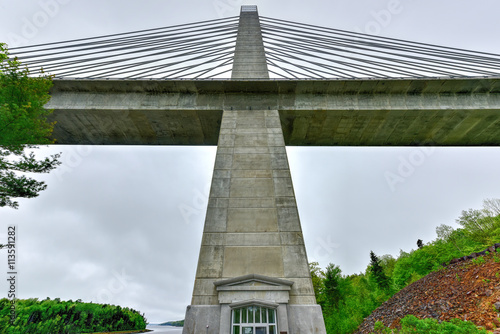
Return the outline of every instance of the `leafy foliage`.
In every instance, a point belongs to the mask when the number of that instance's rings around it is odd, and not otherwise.
[[[462,215],[457,219],[457,223],[462,226],[463,230],[468,234],[470,238],[477,242],[485,244],[495,241],[491,237],[489,231],[493,230],[495,226],[498,227],[498,221],[500,213],[500,200],[490,199],[486,199],[483,203],[483,209],[479,210],[470,209],[466,211],[462,211]]]
[[[326,268],[324,283],[324,293],[326,297],[325,300],[327,306],[332,307],[337,307],[342,298],[346,291],[346,287],[345,282],[342,277],[340,268],[331,264]]]
[[[26,154],[25,150],[37,148],[36,145],[53,143],[50,139],[54,124],[47,122],[47,116],[53,111],[44,109],[44,105],[51,99],[48,92],[53,83],[51,77],[42,75],[35,77],[29,76],[30,72],[27,68],[22,68],[18,60],[8,60],[8,52],[4,44],[0,44],[0,207],[8,206],[14,208],[18,208],[18,203],[12,198],[32,198],[38,196],[39,192],[46,189],[45,183],[29,177],[25,173],[48,173],[59,165],[59,155],[53,155],[44,159],[38,160],[32,150]]]
[[[487,331],[476,327],[473,323],[457,319],[453,319],[448,322],[443,322],[439,323],[436,319],[419,319],[412,315],[408,315],[401,320],[401,330],[391,330],[385,327],[380,321],[375,324],[375,333],[394,334],[398,333],[401,334],[426,334],[430,333],[441,334],[487,334]]]
[[[47,299],[40,301],[36,299],[16,300],[16,313],[13,324],[11,321],[11,301],[5,298],[0,300],[0,334],[37,333],[35,334],[58,333],[63,334],[100,332],[145,329],[146,325],[146,321],[145,317],[135,310],[118,306],[67,301],[61,301],[57,298],[53,300]]]
[[[399,290],[432,272],[441,268],[443,263],[472,253],[481,251],[495,243],[500,242],[500,199],[488,199],[483,202],[483,209],[463,211],[461,216],[457,221],[462,228],[454,229],[450,226],[442,225],[436,228],[437,239],[409,252],[401,251],[397,260],[390,255],[377,256],[374,252],[370,252],[370,263],[364,273],[346,276],[342,275],[341,269],[333,264],[329,264],[324,273],[316,262],[311,264],[311,273],[317,301],[322,307],[328,334],[336,333],[341,334],[355,332],[357,328],[368,315]],[[402,333],[484,333],[477,330],[472,323],[450,322],[438,328],[429,320],[422,321],[407,317]],[[385,328],[380,323],[379,333],[391,333],[389,329]]]
[[[386,290],[388,289],[390,284],[389,279],[384,272],[384,268],[382,267],[381,262],[374,252],[370,250],[370,260],[371,258],[370,266],[370,270],[376,283],[382,290]]]
[[[313,288],[315,292],[315,296],[317,301],[320,305],[324,306],[325,302],[321,297],[325,296],[324,291],[324,281],[325,275],[324,273],[319,266],[319,262],[311,262],[309,265],[313,287]]]

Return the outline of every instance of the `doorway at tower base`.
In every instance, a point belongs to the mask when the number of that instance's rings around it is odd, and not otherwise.
[[[294,282],[282,279],[260,275],[247,275],[218,281],[213,283],[217,291],[218,299],[218,305],[191,305],[187,307],[186,316],[182,334],[281,334],[285,333],[296,334],[322,334],[326,333],[321,307],[315,304],[308,305],[290,304],[290,291]]]

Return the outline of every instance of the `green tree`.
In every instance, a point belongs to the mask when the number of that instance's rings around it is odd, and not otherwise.
[[[42,181],[38,181],[26,175],[26,173],[48,173],[59,165],[59,153],[39,160],[33,151],[38,145],[49,144],[53,142],[50,138],[54,124],[47,121],[47,116],[53,111],[44,109],[44,105],[50,100],[49,90],[52,85],[52,78],[41,73],[37,76],[30,76],[30,70],[22,67],[20,61],[9,59],[5,44],[0,44],[0,207],[18,208],[18,202],[12,199],[19,198],[32,198],[38,196],[39,192],[45,190],[47,185]]]
[[[372,274],[374,279],[377,284],[382,290],[386,290],[388,289],[390,285],[390,281],[386,274],[384,273],[384,269],[381,264],[380,260],[373,251],[370,251],[370,260],[371,258],[370,267],[370,271]]]
[[[324,287],[325,301],[327,305],[331,307],[336,308],[347,293],[347,284],[346,280],[342,277],[342,273],[340,267],[330,263],[326,268],[324,282]]]
[[[436,228],[436,233],[439,239],[443,240],[445,242],[451,242],[461,253],[462,251],[460,248],[457,244],[457,233],[453,233],[454,229],[450,226],[445,224],[442,224]]]
[[[483,202],[483,212],[488,216],[493,217],[500,216],[500,199],[485,199]]]
[[[392,255],[388,254],[387,254],[380,257],[380,262],[383,268],[384,268],[384,272],[387,277],[392,277],[394,269],[395,266],[397,261]]]
[[[481,223],[484,217],[482,210],[470,209],[466,211],[462,211],[462,215],[457,219],[457,223],[461,225],[465,230],[473,236],[483,236],[486,234],[485,227]]]
[[[496,199],[488,199],[483,202],[483,209],[475,210],[477,209],[470,209],[466,211],[462,211],[462,215],[455,221],[462,226],[464,231],[475,241],[482,243],[484,245],[488,245],[493,242],[495,242],[495,238],[491,233],[500,227],[500,217],[499,213],[500,207],[500,200]]]
[[[319,262],[311,262],[309,265],[313,287],[314,290],[317,303],[323,306],[324,302],[323,296],[324,284],[324,273],[319,266]]]

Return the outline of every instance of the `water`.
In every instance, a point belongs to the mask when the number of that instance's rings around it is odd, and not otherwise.
[[[183,329],[182,327],[162,326],[153,325],[149,325],[145,328],[153,330],[153,332],[149,332],[149,333],[160,334],[168,333],[169,334],[181,334]]]

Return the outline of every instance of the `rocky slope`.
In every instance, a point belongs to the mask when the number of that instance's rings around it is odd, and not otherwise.
[[[441,270],[430,274],[400,291],[374,311],[360,326],[357,333],[372,333],[375,322],[380,321],[392,328],[397,328],[400,323],[400,319],[407,315],[412,314],[419,318],[434,318],[442,321],[446,321],[455,318],[470,321],[491,331],[500,327],[500,253],[496,252],[474,258],[466,258],[449,265]],[[500,334],[500,329],[494,332]]]

